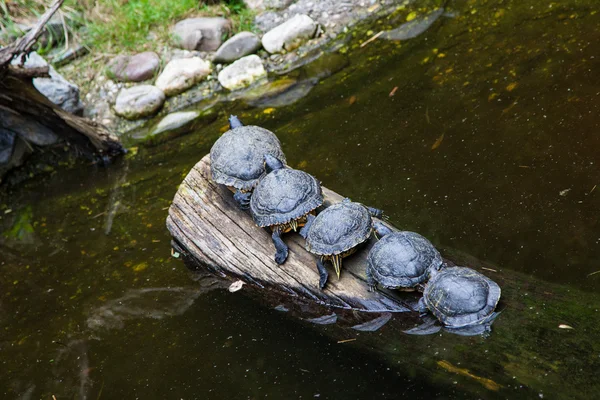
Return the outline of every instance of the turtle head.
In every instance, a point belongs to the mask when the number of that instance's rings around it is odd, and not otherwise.
[[[230,129],[232,129],[244,126],[237,116],[233,115],[230,115],[229,119],[229,123]]]
[[[267,174],[273,171],[278,170],[284,168],[284,165],[282,161],[275,157],[269,154],[265,154],[264,157],[265,169]]]

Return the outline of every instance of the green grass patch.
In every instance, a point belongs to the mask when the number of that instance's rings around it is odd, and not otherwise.
[[[189,17],[204,16],[222,16],[231,20],[234,33],[244,30],[253,30],[254,13],[246,8],[242,0],[208,1],[186,0],[66,0],[59,12],[71,26],[67,29],[71,37],[87,45],[93,52],[109,54],[147,50],[157,50],[169,42],[170,27],[179,20]],[[50,1],[34,0],[20,0],[6,1],[0,0],[0,30],[14,33],[16,24],[35,20],[43,11]]]

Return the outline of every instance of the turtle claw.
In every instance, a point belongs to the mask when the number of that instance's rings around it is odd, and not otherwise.
[[[320,276],[319,283],[319,287],[322,291],[323,290],[326,284],[328,279],[328,275],[324,275],[326,276]]]
[[[368,289],[370,293],[371,292],[375,292],[377,289],[376,285],[369,285]]]
[[[275,259],[276,263],[280,265],[284,263],[286,260],[288,256],[288,251],[286,247],[285,249],[278,250],[277,253],[275,255]]]
[[[239,190],[234,193],[234,199],[241,210],[248,210],[250,207],[251,192],[242,192]]]
[[[325,286],[327,282],[328,278],[328,273],[325,267],[321,258],[317,258],[317,267],[319,275],[319,288],[322,290]]]

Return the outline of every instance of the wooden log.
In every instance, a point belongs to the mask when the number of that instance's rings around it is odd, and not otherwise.
[[[283,236],[290,249],[288,260],[280,267],[274,261],[274,248],[269,231],[256,226],[249,214],[238,209],[233,200],[232,193],[226,188],[213,182],[210,178],[210,160],[207,154],[190,172],[181,185],[169,210],[167,226],[176,243],[190,255],[195,262],[223,274],[241,279],[249,283],[284,292],[290,296],[329,306],[371,312],[404,312],[412,310],[412,306],[391,291],[368,292],[365,274],[366,256],[374,241],[373,237],[358,253],[344,259],[340,281],[332,273],[324,291],[318,288],[319,278],[315,263],[316,257],[305,250],[304,240],[299,234],[289,233]],[[325,207],[343,200],[342,196],[324,187]]]

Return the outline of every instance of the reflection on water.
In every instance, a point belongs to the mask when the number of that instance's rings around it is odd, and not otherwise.
[[[278,398],[506,398],[555,397],[592,399],[599,389],[593,374],[600,368],[600,301],[594,291],[600,287],[600,264],[598,138],[600,14],[591,0],[574,0],[559,3],[479,0],[443,5],[436,1],[402,9],[367,31],[350,34],[331,57],[280,78],[267,97],[273,102],[250,107],[260,97],[251,93],[204,122],[195,133],[152,147],[143,147],[107,170],[87,167],[58,174],[17,191],[0,201],[0,392],[7,398]],[[420,337],[401,333],[418,323],[393,318],[374,332],[360,332],[345,326],[341,314],[334,319],[327,310],[297,318],[290,304],[274,303],[269,309],[246,297],[246,286],[234,294],[192,281],[180,260],[170,257],[170,239],[164,225],[168,206],[187,171],[211,148],[230,111],[278,133],[291,165],[317,175],[326,186],[352,198],[385,210],[397,227],[422,233],[449,255],[484,260],[503,289],[504,311],[490,338],[466,338],[444,333]],[[413,39],[372,41],[360,49],[360,44],[380,31],[414,28],[444,5],[445,12]]]
[[[195,299],[202,294],[202,291],[189,288],[144,288],[146,289],[128,290],[124,296],[117,299],[111,300],[105,304],[91,312],[87,320],[87,325],[91,330],[108,329],[122,329],[125,325],[125,321],[142,318],[147,318],[160,319],[172,316],[181,315],[193,304]]]

